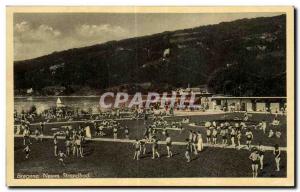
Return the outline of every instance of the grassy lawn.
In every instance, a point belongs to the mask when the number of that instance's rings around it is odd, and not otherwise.
[[[184,154],[184,146],[173,146],[173,153],[175,154],[173,158],[166,158],[166,145],[160,145],[159,150],[161,154],[161,158],[152,160],[150,152],[144,156],[138,161],[132,159],[134,151],[132,144],[128,143],[99,142],[91,141],[85,144],[85,153],[83,158],[66,157],[66,166],[59,165],[57,159],[53,154],[53,141],[49,139],[45,139],[42,143],[33,142],[31,146],[31,153],[29,159],[25,159],[22,142],[22,138],[15,138],[15,177],[18,173],[23,174],[39,174],[43,173],[54,174],[72,173],[70,174],[83,173],[81,174],[89,173],[90,177],[107,178],[117,178],[131,177],[129,178],[145,177],[149,178],[153,177],[252,177],[251,168],[251,163],[249,159],[250,152],[246,150],[241,150],[213,148],[207,148],[197,156],[193,155],[191,163],[187,163]],[[275,162],[272,152],[265,152],[265,167],[263,171],[259,172],[259,177],[286,177],[286,153],[282,151],[281,172],[275,172]],[[64,144],[62,140],[59,140],[59,148],[64,150]]]
[[[257,144],[260,143],[264,145],[270,146],[274,146],[275,144],[279,144],[279,146],[286,147],[286,129],[287,129],[285,116],[279,116],[280,123],[279,128],[282,134],[280,138],[272,137],[274,138],[268,138],[268,134],[269,128],[267,128],[267,133],[263,134],[262,130],[252,130],[254,136],[253,140],[253,144]],[[127,125],[130,133],[128,138],[133,139],[137,138],[141,139],[145,130],[144,120],[120,120],[121,127]],[[242,114],[236,113],[234,114],[217,114],[211,115],[191,116],[190,118],[192,122],[203,126],[205,121],[222,120],[231,120],[235,117],[242,117]],[[189,130],[200,131],[203,135],[205,143],[206,141],[206,131],[204,127],[194,127],[187,125],[183,125],[184,129],[181,134],[179,130],[168,130],[169,133],[173,141],[185,141],[186,138],[188,138]],[[253,114],[249,119],[248,125],[256,125],[263,120],[266,120],[268,124],[274,119],[274,115],[266,114]],[[58,128],[59,130],[62,125],[68,125],[68,123],[63,124],[49,124],[45,126],[44,131],[44,135],[53,135],[53,128]],[[95,132],[91,123],[77,123],[71,125],[76,128],[80,125],[84,127],[90,125],[93,137]],[[112,138],[113,134],[111,129],[103,129],[106,134],[105,138]],[[170,122],[175,121],[181,121],[184,117],[170,117],[165,119]],[[118,132],[118,138],[125,138],[124,130],[120,129]],[[159,130],[157,135],[160,140],[165,140],[165,138]],[[241,141],[242,144],[245,144],[246,140],[245,135],[244,137],[245,130],[243,130],[243,135]],[[35,125],[30,127],[34,132],[36,126],[40,125]],[[221,143],[221,138],[219,135],[218,139],[218,143]],[[228,144],[229,142],[230,138],[228,138]]]

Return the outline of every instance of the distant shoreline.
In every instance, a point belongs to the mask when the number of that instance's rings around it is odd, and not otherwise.
[[[81,98],[79,97],[94,98],[99,97],[100,99],[100,95],[98,96],[93,95],[91,96],[82,96],[79,95],[75,96],[15,96],[14,99],[26,99],[31,97],[32,98],[50,98],[48,97],[53,98],[59,98],[57,97],[64,98]]]

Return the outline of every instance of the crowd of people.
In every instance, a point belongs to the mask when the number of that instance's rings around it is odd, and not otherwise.
[[[210,121],[205,122],[206,134],[206,138],[203,137],[200,131],[189,130],[189,134],[185,145],[185,157],[187,162],[191,161],[193,155],[197,156],[204,148],[204,139],[206,139],[206,146],[213,146],[218,145],[223,147],[230,146],[239,150],[242,148],[246,147],[251,153],[249,157],[252,163],[251,165],[253,177],[257,177],[259,170],[264,170],[264,162],[265,146],[260,143],[255,147],[252,142],[254,138],[253,130],[255,130],[265,137],[270,137],[270,134],[274,129],[276,133],[274,136],[280,139],[280,131],[278,127],[280,123],[276,116],[272,123],[267,124],[267,121],[263,120],[257,124],[253,124],[247,123],[248,118],[246,113],[242,121],[235,121],[231,122],[227,121],[220,122]],[[158,158],[161,156],[157,146],[158,145],[157,130],[158,127],[172,127],[173,123],[177,125],[182,131],[182,124],[191,122],[189,118],[185,118],[179,123],[174,121],[170,123],[161,117],[155,119],[152,125],[147,127],[144,134],[144,138],[140,140],[136,139],[134,146],[135,151],[133,159],[139,160],[141,155],[144,155],[147,150],[147,144],[152,145],[152,159]],[[161,132],[161,135],[165,136],[165,141],[168,157],[172,157],[172,140],[170,135],[167,130],[163,128]],[[276,168],[276,171],[280,171],[280,148],[278,144],[274,144],[273,151]],[[241,142],[245,140],[245,146]],[[268,129],[269,133],[266,133]]]
[[[142,139],[135,139],[133,143],[134,149],[133,159],[138,160],[147,153],[151,153],[152,159],[161,158],[160,144],[164,144],[166,148],[168,158],[173,157],[173,142],[170,131],[178,131],[181,135],[187,124],[188,126],[191,122],[190,118],[186,117],[179,121],[171,120],[166,120],[163,113],[156,114],[150,110],[134,110],[122,116],[119,110],[98,114],[88,114],[87,125],[91,127],[95,132],[95,137],[103,137],[107,135],[107,131],[111,131],[113,139],[120,139],[117,134],[123,130],[125,137],[120,138],[129,140],[129,128],[125,125],[120,125],[119,118],[129,118],[129,120],[140,119],[144,119],[145,129]],[[248,121],[249,117],[245,112],[243,120],[233,121],[208,121],[204,124],[206,135],[201,131],[189,130],[187,138],[185,141],[185,149],[184,156],[187,162],[191,162],[193,155],[197,156],[203,151],[205,142],[207,146],[213,146],[220,145],[224,147],[231,146],[236,149],[240,149],[245,146],[251,152],[249,158],[252,162],[252,169],[253,177],[257,177],[259,170],[262,170],[264,166],[264,146],[260,144],[254,148],[252,142],[254,137],[253,130],[258,130],[264,135],[270,138],[275,137],[280,139],[281,133],[279,127],[280,122],[276,116],[272,123],[263,120],[257,124],[249,125]],[[64,119],[70,121],[74,120],[74,113],[58,110],[47,110],[38,116],[34,113],[23,113],[15,115],[15,122],[20,122],[17,126],[17,134],[23,134],[23,141],[25,156],[27,160],[30,156],[31,149],[30,147],[33,143],[30,138],[34,137],[37,143],[43,141],[45,125],[52,119]],[[71,126],[64,126],[63,131],[58,131],[53,134],[54,155],[58,160],[60,164],[65,165],[65,158],[72,156],[80,158],[84,157],[84,146],[86,134],[84,127],[79,125],[76,129]],[[275,158],[276,166],[276,171],[280,171],[280,149],[278,145],[275,145],[273,153]],[[38,119],[42,119],[38,126],[36,126],[33,135],[30,124]],[[240,143],[245,140],[245,145]],[[59,144],[63,143],[64,148]]]
[[[85,135],[85,131],[83,127],[79,126],[78,129],[75,129],[70,126],[68,126],[64,132],[60,132],[54,133],[53,137],[54,151],[54,156],[58,158],[59,162],[63,165],[64,165],[64,158],[68,157],[68,156],[72,155],[75,157],[84,157],[84,151]],[[58,138],[56,138],[60,135],[61,135],[65,138],[61,140],[64,143],[65,149],[59,149],[58,146]]]
[[[264,166],[264,157],[265,151],[263,146],[259,144],[259,146],[257,147],[253,147],[252,152],[249,157],[249,158],[251,161],[252,175],[254,178],[258,176],[258,174],[259,170],[263,170]],[[280,171],[280,163],[281,151],[278,145],[279,144],[275,144],[273,151],[274,158],[277,172]]]

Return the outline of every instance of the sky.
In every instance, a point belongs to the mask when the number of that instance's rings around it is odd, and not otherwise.
[[[14,13],[14,60],[22,60],[29,59],[49,54],[55,51],[60,51],[72,48],[82,47],[102,43],[113,40],[118,40],[133,37],[153,34],[162,32],[195,27],[246,18],[265,17],[279,15],[282,13],[219,13],[215,14],[211,13],[192,13],[188,14],[178,13],[150,13],[146,14],[140,13],[137,14],[125,13],[40,13]]]

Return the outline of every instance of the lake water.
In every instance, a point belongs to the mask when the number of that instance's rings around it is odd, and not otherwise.
[[[56,106],[56,102],[58,98],[58,97],[33,97],[29,99],[25,97],[18,97],[14,98],[14,107],[17,112],[21,112],[22,110],[26,111],[30,109],[33,105],[37,108],[37,112],[39,113],[48,108]],[[96,97],[59,97],[62,102],[65,106],[67,106],[82,109],[87,111],[90,107],[93,111],[93,112],[97,112],[99,107],[100,95],[99,97],[95,96]]]

